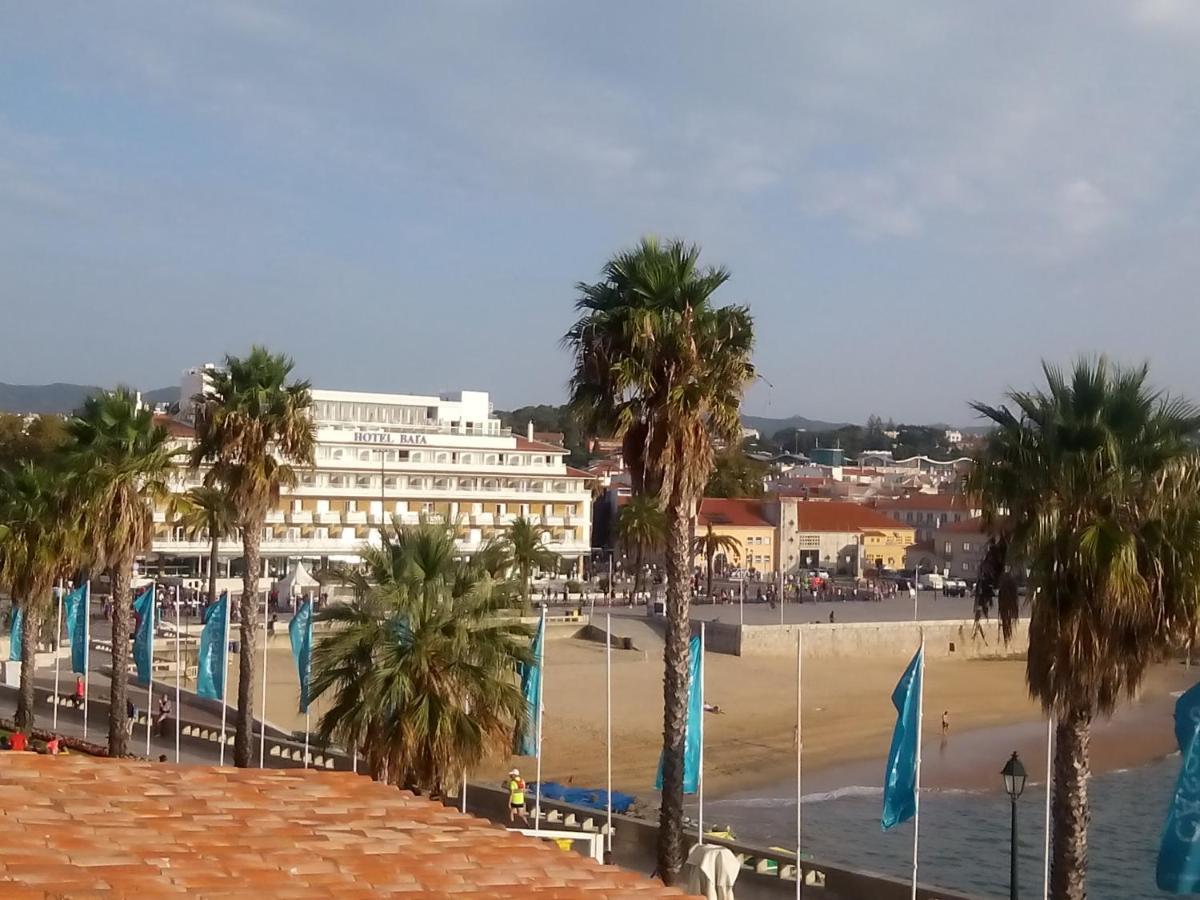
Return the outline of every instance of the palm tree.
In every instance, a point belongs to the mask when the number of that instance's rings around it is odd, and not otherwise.
[[[328,696],[329,707],[317,726],[322,737],[361,750],[373,779],[436,794],[489,755],[510,748],[514,729],[523,725],[527,706],[515,679],[516,665],[529,660],[529,629],[506,615],[515,600],[507,586],[490,578],[479,566],[456,558],[452,533],[441,525],[396,526],[378,548],[364,548],[363,555],[373,583],[369,591],[348,604],[335,604],[317,616],[334,627],[318,639],[313,655],[313,698]]]
[[[208,486],[223,485],[236,511],[243,544],[243,590],[240,602],[240,642],[238,691],[234,762],[239,767],[250,766],[257,626],[259,618],[260,545],[267,512],[278,501],[282,488],[295,484],[294,466],[311,466],[314,462],[315,428],[310,415],[312,397],[308,381],[288,381],[295,364],[290,358],[255,345],[244,359],[227,355],[224,369],[211,371],[206,392],[195,398],[195,442],[190,459],[193,469],[209,464],[205,480]]]
[[[15,722],[20,730],[33,727],[35,716],[34,679],[39,635],[55,578],[67,572],[77,549],[76,534],[67,507],[63,474],[42,464],[24,463],[0,468],[0,567],[0,583],[6,587],[14,604],[22,609],[22,662]]]
[[[611,258],[596,284],[579,284],[578,319],[563,339],[575,355],[570,400],[575,414],[594,433],[613,433],[621,438],[634,493],[657,497],[667,517],[667,622],[664,655],[664,785],[660,819],[658,869],[669,884],[677,879],[683,863],[683,757],[688,694],[688,665],[691,523],[696,504],[712,468],[716,442],[733,445],[741,439],[739,408],[743,391],[755,375],[750,358],[753,341],[752,318],[745,306],[716,307],[712,296],[730,277],[724,268],[701,268],[698,247],[646,238],[636,247]]]
[[[1094,717],[1111,713],[1121,698],[1137,691],[1149,664],[1180,637],[1194,632],[1200,577],[1200,511],[1197,499],[1200,469],[1192,439],[1200,425],[1197,408],[1149,389],[1146,368],[1122,369],[1102,359],[1077,363],[1069,377],[1046,364],[1047,389],[1007,395],[1014,408],[974,405],[995,426],[972,480],[996,543],[1029,568],[1032,587],[1027,672],[1030,691],[1057,723],[1054,773],[1051,894],[1060,900],[1081,900],[1085,896],[1090,732]]]
[[[516,568],[521,584],[524,611],[528,613],[530,606],[531,581],[534,569],[557,570],[559,557],[544,544],[544,536],[549,533],[549,529],[522,516],[514,519],[506,531],[502,539],[512,564]]]
[[[645,495],[633,496],[620,511],[617,524],[618,534],[627,551],[633,551],[635,562],[633,593],[636,598],[641,590],[644,566],[644,553],[657,551],[665,542],[667,534],[667,519],[656,497]]]
[[[714,556],[719,553],[740,553],[741,544],[734,536],[716,534],[711,523],[709,523],[703,536],[696,539],[694,546],[694,553],[703,555],[706,562],[707,592],[710,602],[712,598],[712,584],[714,572]]]
[[[174,505],[176,520],[191,540],[209,539],[210,543],[208,602],[215,603],[220,541],[236,534],[237,524],[237,511],[225,490],[218,485],[200,485],[175,498]]]
[[[141,405],[137,394],[123,387],[89,397],[80,412],[67,423],[71,439],[67,452],[77,474],[85,506],[85,537],[93,565],[110,573],[112,609],[112,677],[110,681],[109,752],[113,757],[126,754],[126,677],[130,655],[131,609],[130,586],[136,556],[149,550],[153,536],[153,511],[156,503],[165,504],[169,496],[168,482],[178,451],[171,446],[166,429],[154,423],[152,412]]]

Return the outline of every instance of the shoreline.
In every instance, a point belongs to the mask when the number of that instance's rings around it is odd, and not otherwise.
[[[922,789],[933,791],[999,791],[1001,787],[999,772],[1010,753],[1016,750],[1025,766],[1030,786],[1046,783],[1047,721],[1037,709],[1035,714],[996,724],[953,728],[944,738],[940,733],[922,740]],[[1159,664],[1150,669],[1141,697],[1120,706],[1109,719],[1097,718],[1093,724],[1089,762],[1092,776],[1152,765],[1178,752],[1173,732],[1174,692],[1192,684],[1196,677],[1177,664]],[[809,798],[852,788],[882,788],[887,744],[880,746],[881,752],[827,764],[804,759],[803,796]],[[712,800],[791,799],[795,796],[795,761],[749,780],[739,790],[713,790]],[[940,728],[940,713],[925,713],[925,728]]]

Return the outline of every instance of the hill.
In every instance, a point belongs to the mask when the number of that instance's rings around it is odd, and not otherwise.
[[[756,429],[764,436],[769,436],[785,429],[795,429],[807,431],[821,432],[832,431],[846,426],[848,424],[809,419],[798,415],[785,418],[775,418],[746,415],[741,416],[744,427]]]
[[[44,385],[21,385],[0,383],[0,412],[65,414],[72,412],[80,406],[87,397],[101,390],[98,386],[63,383],[56,383]],[[173,403],[178,400],[179,389],[175,386],[143,392],[143,400],[150,404],[165,402]]]

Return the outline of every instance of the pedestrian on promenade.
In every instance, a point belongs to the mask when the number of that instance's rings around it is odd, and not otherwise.
[[[509,795],[509,823],[513,823],[518,816],[527,827],[529,823],[526,810],[525,797],[526,786],[517,768],[512,768],[504,785]]]
[[[132,735],[134,729],[137,713],[137,709],[131,700],[127,699],[126,710],[127,719],[126,726],[128,735]]]

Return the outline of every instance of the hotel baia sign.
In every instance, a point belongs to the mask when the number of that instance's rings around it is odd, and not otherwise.
[[[426,435],[385,432],[364,432],[360,431],[353,434],[353,440],[357,443],[389,444],[404,445],[429,445]]]

